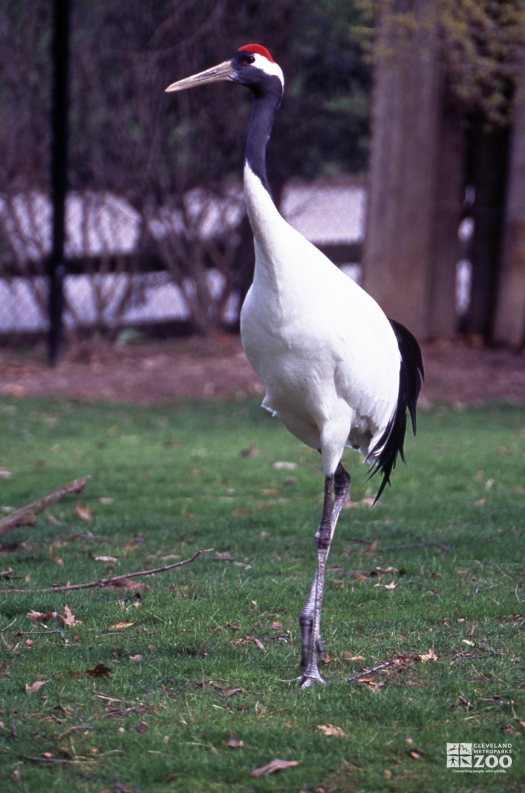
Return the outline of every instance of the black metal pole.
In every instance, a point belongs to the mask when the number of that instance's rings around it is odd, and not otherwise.
[[[63,310],[64,304],[63,283],[66,270],[65,253],[65,217],[67,186],[68,145],[69,55],[70,0],[53,0],[53,31],[51,47],[51,55],[53,67],[52,91],[51,128],[52,133],[51,146],[51,188],[52,210],[52,247],[48,264],[49,290],[48,358],[50,365],[56,365],[61,349],[63,340]]]

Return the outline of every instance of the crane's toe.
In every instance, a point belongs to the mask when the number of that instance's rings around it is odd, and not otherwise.
[[[326,681],[322,677],[317,669],[308,674],[304,672],[298,679],[300,687],[304,689],[308,688],[316,684],[326,685]]]

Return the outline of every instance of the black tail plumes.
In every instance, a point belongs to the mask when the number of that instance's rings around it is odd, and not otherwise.
[[[374,503],[379,499],[386,485],[390,483],[390,475],[396,464],[398,453],[403,461],[405,461],[403,449],[407,423],[407,409],[410,415],[414,435],[416,431],[416,405],[424,375],[424,370],[421,351],[418,343],[414,336],[401,324],[393,320],[389,319],[397,339],[401,357],[398,400],[395,412],[375,448],[381,448],[381,452],[373,467],[371,475],[380,472],[383,477],[377,494]]]

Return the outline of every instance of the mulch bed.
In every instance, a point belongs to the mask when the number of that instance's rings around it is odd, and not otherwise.
[[[239,339],[230,335],[221,335],[210,338],[193,338],[125,345],[99,342],[83,342],[70,346],[55,369],[48,367],[43,346],[24,350],[0,347],[0,394],[19,396],[63,396],[87,400],[128,401],[139,404],[167,403],[176,398],[238,398],[253,394],[262,394],[262,387],[244,355]],[[440,404],[459,406],[494,400],[525,402],[525,354],[458,342],[437,342],[423,346],[426,375],[420,403],[422,407]]]

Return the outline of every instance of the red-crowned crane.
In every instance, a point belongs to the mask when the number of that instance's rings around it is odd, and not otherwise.
[[[266,147],[283,94],[284,74],[267,49],[256,43],[240,47],[230,60],[170,85],[165,91],[179,91],[220,81],[230,81],[247,87],[252,92],[253,100],[246,142],[244,174],[245,202],[255,241],[255,277],[241,310],[241,338],[247,356],[266,389],[263,406],[280,418],[292,434],[321,453],[324,476],[324,498],[321,521],[315,535],[317,562],[313,583],[300,616],[302,687],[324,682],[317,665],[325,656],[320,627],[326,564],[337,521],[349,491],[350,477],[341,462],[346,445],[358,450],[382,477],[376,499],[380,496],[400,455],[402,459],[408,408],[415,433],[416,405],[423,375],[423,365],[419,345],[408,329],[387,318],[375,300],[340,270],[330,260],[285,221],[272,200],[266,173]]]

